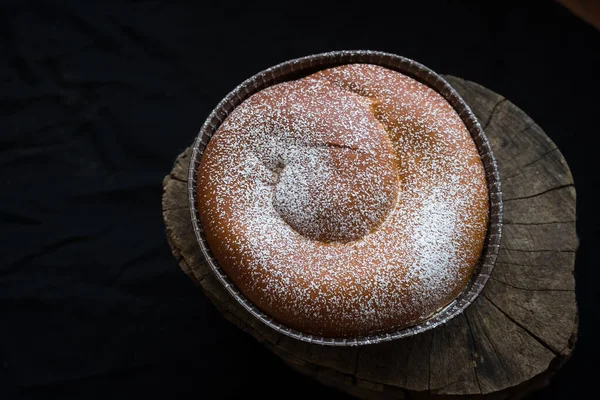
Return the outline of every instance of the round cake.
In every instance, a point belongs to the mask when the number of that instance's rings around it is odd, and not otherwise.
[[[485,239],[488,216],[488,196],[484,170],[477,148],[460,117],[445,99],[428,86],[400,73],[372,64],[351,64],[323,70],[298,80],[277,84],[252,95],[232,111],[210,140],[202,156],[198,171],[197,202],[200,220],[208,245],[216,260],[242,294],[267,315],[298,332],[327,337],[358,337],[396,330],[422,322],[452,302],[465,289],[479,259]]]

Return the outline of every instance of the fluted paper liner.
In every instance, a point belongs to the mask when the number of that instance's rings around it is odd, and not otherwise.
[[[250,313],[268,326],[285,335],[304,341],[320,345],[349,346],[372,344],[411,336],[439,326],[463,312],[476,298],[483,289],[491,274],[498,254],[501,237],[503,211],[501,186],[497,165],[488,141],[478,121],[466,103],[446,81],[428,68],[410,59],[389,53],[358,50],[360,51],[338,51],[312,55],[292,60],[276,65],[257,74],[240,84],[221,101],[208,117],[195,140],[189,168],[188,187],[188,196],[193,227],[201,251],[207,264],[227,291]],[[375,335],[352,338],[321,337],[307,334],[294,330],[279,323],[261,311],[240,292],[217,263],[206,241],[199,218],[196,199],[197,187],[197,172],[202,154],[209,140],[232,110],[252,95],[263,89],[278,83],[297,79],[323,69],[351,63],[364,63],[375,64],[404,74],[430,87],[444,97],[460,116],[471,134],[481,157],[486,175],[490,206],[487,233],[480,259],[465,290],[451,303],[421,323],[394,331]]]

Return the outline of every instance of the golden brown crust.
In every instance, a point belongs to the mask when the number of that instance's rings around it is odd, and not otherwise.
[[[200,163],[198,177],[198,206],[207,241],[215,258],[243,294],[259,308],[283,324],[303,332],[331,337],[353,337],[397,329],[420,322],[452,301],[466,286],[482,250],[487,224],[488,200],[484,170],[476,148],[459,116],[443,98],[428,87],[401,74],[374,65],[356,64],[327,69],[297,81],[276,85],[255,94],[234,110],[210,141]]]

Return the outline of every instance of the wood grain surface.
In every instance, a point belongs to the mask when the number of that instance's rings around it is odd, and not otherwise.
[[[174,255],[183,271],[200,286],[226,318],[249,333],[293,367],[323,382],[361,398],[379,399],[448,398],[497,399],[518,398],[545,384],[572,353],[577,334],[577,307],[575,298],[574,263],[578,242],[575,226],[575,188],[569,168],[557,147],[526,114],[505,98],[477,84],[447,75],[446,78],[469,105],[483,126],[498,162],[504,195],[504,227],[501,248],[493,274],[481,295],[464,313],[443,326],[412,337],[375,345],[342,348],[313,345],[281,335],[254,318],[228,294],[204,263],[191,224],[187,193],[188,164],[191,152],[189,148],[178,157],[171,173],[164,179],[163,210],[167,236]]]

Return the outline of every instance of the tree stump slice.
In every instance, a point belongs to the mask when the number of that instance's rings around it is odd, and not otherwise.
[[[280,334],[258,321],[231,297],[204,263],[191,224],[187,193],[188,168],[191,152],[190,147],[177,158],[173,170],[165,179],[162,203],[168,241],[182,270],[202,288],[218,309],[227,319],[249,333],[293,367],[325,384],[333,386],[361,398],[376,399],[419,399],[424,398],[507,399],[520,398],[533,390],[544,386],[572,353],[577,334],[577,311],[574,276],[575,253],[578,246],[575,223],[576,193],[571,173],[558,148],[526,114],[505,98],[477,84],[446,75],[448,81],[470,106],[482,125],[497,159],[500,172],[504,197],[504,221],[503,238],[494,271],[483,292],[464,313],[442,326],[415,336],[375,345],[339,348],[305,343]]]

